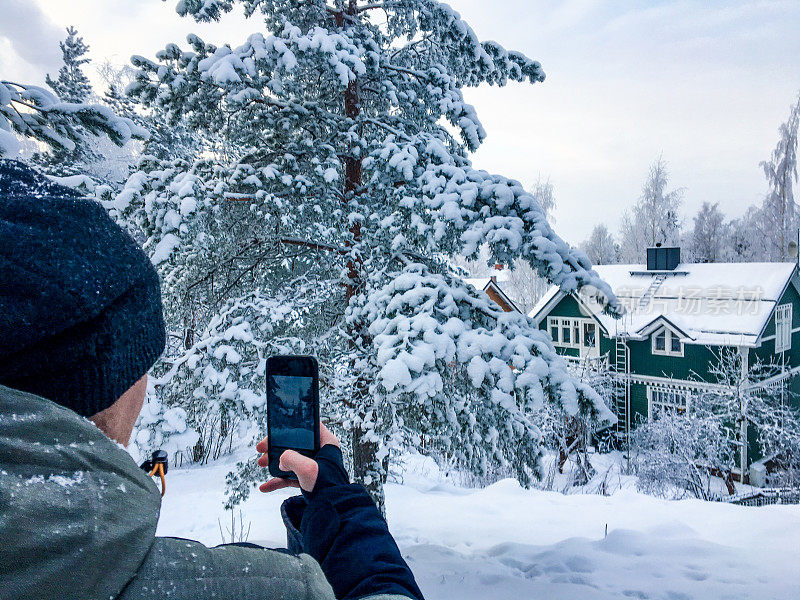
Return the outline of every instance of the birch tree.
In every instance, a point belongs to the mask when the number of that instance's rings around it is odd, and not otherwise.
[[[787,248],[790,241],[796,241],[798,223],[793,188],[798,179],[797,161],[798,129],[800,122],[800,94],[796,102],[791,106],[788,120],[779,127],[779,140],[769,159],[760,163],[770,188],[761,210],[761,226],[766,249],[766,259],[774,261],[788,260]]]
[[[730,236],[729,231],[730,227],[725,221],[724,215],[719,208],[719,203],[704,202],[694,219],[694,225],[690,237],[690,250],[692,258],[695,262],[720,262],[726,260],[730,255],[728,247]]]
[[[613,264],[619,262],[620,248],[605,224],[601,223],[594,227],[588,238],[583,243],[581,248],[587,255],[593,264]]]
[[[640,263],[644,261],[646,248],[660,244],[670,246],[679,244],[681,225],[679,213],[684,193],[683,187],[667,191],[669,176],[667,164],[661,155],[657,160],[651,165],[640,196],[636,204],[623,215],[620,237],[622,257],[623,261],[633,263]]]

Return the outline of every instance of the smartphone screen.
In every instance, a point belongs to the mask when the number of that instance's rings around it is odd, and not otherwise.
[[[313,377],[283,375],[270,375],[268,381],[269,390],[268,394],[270,399],[268,405],[270,424],[269,436],[273,445],[286,448],[309,450],[314,450],[315,437],[314,432],[315,421],[314,416],[314,381]]]
[[[273,356],[268,359],[266,372],[269,461],[269,469],[271,474],[278,477],[294,478],[293,474],[279,470],[278,464],[281,452],[291,449],[310,456],[319,448],[319,400],[318,369],[316,360],[312,357],[304,356]]]

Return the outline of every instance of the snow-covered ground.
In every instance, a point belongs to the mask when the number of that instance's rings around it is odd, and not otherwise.
[[[431,462],[412,457],[404,469],[404,483],[386,486],[389,525],[428,600],[583,599],[625,598],[682,599],[792,599],[800,597],[800,506],[774,506],[751,508],[693,500],[667,501],[640,494],[628,486],[609,496],[524,490],[513,480],[503,480],[482,490],[468,489],[448,483]],[[222,462],[206,467],[170,470],[158,534],[193,538],[212,546],[221,542],[220,523],[229,542],[230,513],[223,510],[224,478],[234,462]],[[256,491],[242,507],[244,522],[250,522],[250,541],[270,546],[285,546],[285,534],[277,508],[291,492],[281,491],[267,496]]]

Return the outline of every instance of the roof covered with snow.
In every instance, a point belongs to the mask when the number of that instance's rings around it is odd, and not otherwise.
[[[506,279],[502,276],[503,272],[501,271],[499,275],[494,277],[472,278],[464,278],[463,281],[474,288],[480,291],[487,291],[489,287],[492,287],[497,293],[511,308],[517,312],[522,312],[517,306],[513,299],[500,287],[499,282],[500,282]]]
[[[478,290],[484,291],[492,279],[488,277],[472,277],[463,279],[464,282]]]
[[[714,345],[757,345],[760,336],[777,303],[795,272],[795,263],[710,263],[688,264],[681,263],[674,271],[647,271],[644,265],[599,265],[594,269],[611,287],[625,309],[625,315],[618,320],[603,314],[600,306],[584,294],[577,298],[611,336],[624,336],[643,339],[664,323],[678,332],[686,343]],[[558,288],[552,287],[531,311],[530,316],[540,322],[564,295]]]

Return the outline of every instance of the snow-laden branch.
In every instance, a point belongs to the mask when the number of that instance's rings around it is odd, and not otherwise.
[[[86,143],[88,136],[106,134],[117,145],[125,145],[131,138],[146,139],[149,133],[129,119],[116,116],[107,106],[62,102],[55,95],[40,87],[2,80],[0,85],[0,155],[3,155],[4,139],[9,151],[12,147],[11,132],[43,142],[57,149],[74,150],[78,144]]]
[[[543,276],[566,292],[573,292],[585,288],[591,289],[608,311],[614,314],[620,313],[621,309],[611,289],[591,268],[591,264],[582,252],[570,247],[552,228],[547,221],[545,212],[533,196],[516,181],[474,169],[465,161],[458,162],[438,139],[428,135],[419,135],[410,144],[387,137],[383,146],[373,152],[369,165],[370,171],[390,173],[391,192],[399,197],[399,205],[417,225],[402,234],[405,240],[416,240],[413,246],[423,247],[434,243],[453,254],[476,255],[481,244],[487,244],[497,262],[511,265],[516,258],[525,260]],[[419,189],[419,194],[409,194],[408,189]]]

